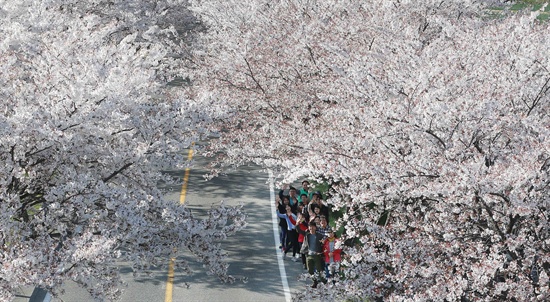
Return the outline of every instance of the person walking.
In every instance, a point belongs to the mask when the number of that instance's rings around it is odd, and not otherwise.
[[[284,218],[279,217],[280,238],[280,244],[279,248],[284,252],[286,247],[287,239],[288,226],[287,223],[286,218],[282,217]],[[289,200],[288,196],[282,195],[279,201],[276,201],[276,208],[278,212],[286,213],[286,206],[289,205]]]
[[[278,218],[285,219],[287,227],[287,233],[286,231],[287,238],[284,249],[283,258],[286,258],[286,255],[292,247],[292,261],[298,261],[297,254],[299,253],[298,240],[298,235],[296,231],[297,219],[298,221],[296,214],[292,212],[291,206],[287,204],[285,207],[285,213],[280,213],[278,207],[276,211]]]
[[[316,288],[319,281],[326,283],[324,275],[323,254],[323,236],[319,233],[316,232],[317,226],[315,222],[311,221],[308,226],[308,230],[304,231],[299,228],[297,229],[298,233],[304,235],[304,241],[302,247],[302,252],[306,254],[306,263],[308,271],[313,280],[312,288]],[[303,221],[298,221],[299,224]]]

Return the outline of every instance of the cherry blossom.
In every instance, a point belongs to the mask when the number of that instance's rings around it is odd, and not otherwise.
[[[219,242],[244,227],[244,215],[240,209],[221,204],[213,208],[209,217],[199,219],[177,203],[166,200],[158,184],[177,184],[181,181],[161,172],[167,169],[180,169],[188,165],[186,149],[209,133],[206,125],[218,113],[211,104],[191,99],[182,86],[167,85],[178,78],[185,79],[187,66],[184,61],[191,37],[182,30],[194,23],[181,24],[170,12],[183,10],[186,1],[18,1],[1,1],[0,10],[0,160],[2,164],[0,168],[0,301],[10,300],[18,288],[25,286],[41,286],[56,295],[65,281],[72,280],[83,286],[98,300],[113,300],[120,295],[121,281],[116,263],[127,261],[138,274],[154,266],[166,265],[177,249],[189,248],[193,255],[205,264],[205,269],[225,281],[231,281]],[[186,263],[175,263],[184,268]]]
[[[548,300],[550,259],[548,230],[550,147],[550,68],[548,23],[536,21],[537,12],[493,18],[488,15],[487,6],[499,3],[484,1],[269,1],[192,1],[192,9],[206,27],[193,49],[195,69],[192,78],[197,96],[206,101],[225,103],[225,113],[217,117],[220,138],[211,144],[212,154],[222,151],[218,168],[253,162],[275,170],[283,183],[306,177],[331,184],[329,204],[344,217],[336,223],[345,230],[345,240],[356,243],[346,249],[345,279],[308,292],[299,298],[317,297],[328,300],[350,298],[382,299],[386,301],[471,300]]]

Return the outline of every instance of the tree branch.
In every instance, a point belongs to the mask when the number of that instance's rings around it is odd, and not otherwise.
[[[426,130],[425,131],[425,132],[431,135],[439,141],[439,143],[441,143],[443,147],[443,149],[446,149],[446,145],[444,141],[438,136],[430,129]]]
[[[36,154],[49,149],[54,145],[50,145],[50,146],[38,150],[33,152],[26,152],[25,155],[26,157],[30,157]]]
[[[134,164],[133,162],[125,164],[123,167],[115,171],[110,175],[102,180],[104,181],[102,182],[107,182],[111,179],[113,178],[126,169]]]
[[[475,199],[475,200],[481,203],[486,211],[487,211],[489,218],[491,221],[494,227],[497,231],[501,238],[501,240],[505,240],[505,235],[499,227],[497,223],[494,219],[493,216],[493,212],[491,208],[489,206],[483,199],[483,198],[476,194]]]
[[[255,77],[251,66],[246,58],[244,58],[245,63],[246,62],[248,69],[250,73],[249,75],[256,84],[258,88],[262,91],[263,94],[266,94],[266,92]]]
[[[119,134],[119,133],[131,131],[135,128],[126,128],[128,129],[123,129],[118,131],[112,132],[111,135]]]
[[[532,111],[538,104],[544,95],[545,94],[550,90],[550,86],[548,86],[549,82],[550,82],[550,78],[548,78],[537,95],[533,101],[534,102],[530,105],[528,105],[529,109],[527,113],[527,116],[529,116]]]

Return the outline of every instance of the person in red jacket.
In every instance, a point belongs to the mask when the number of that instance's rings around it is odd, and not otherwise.
[[[339,265],[341,260],[341,256],[342,250],[340,246],[341,245],[339,239],[336,238],[333,230],[331,228],[327,234],[328,236],[324,241],[324,246],[323,248],[325,264],[325,273],[327,278],[333,277],[335,273],[339,270]]]
[[[300,248],[301,254],[302,264],[304,269],[307,269],[306,260],[306,254],[301,251],[302,245],[303,245],[304,237],[303,233],[298,233],[298,244]],[[296,225],[297,230],[299,229],[304,232],[308,230],[308,224],[306,219],[304,219],[304,215],[300,212],[298,215],[298,220],[299,222],[297,226]]]

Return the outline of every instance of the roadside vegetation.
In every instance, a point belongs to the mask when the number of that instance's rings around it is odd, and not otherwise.
[[[489,15],[495,17],[502,17],[509,13],[528,12],[535,12],[540,11],[536,19],[540,21],[548,21],[550,14],[550,5],[547,5],[550,1],[544,0],[545,1],[537,0],[527,0],[523,1],[519,1],[501,6],[497,6],[491,7]]]

